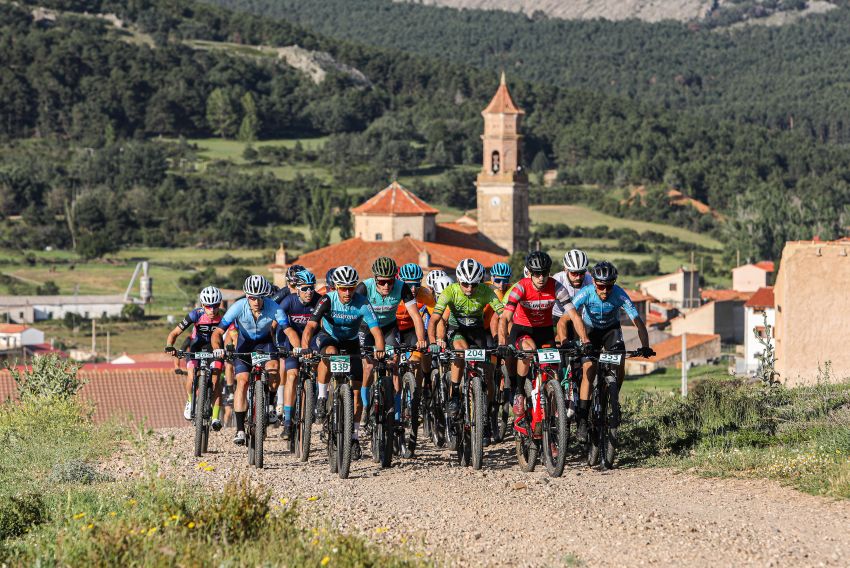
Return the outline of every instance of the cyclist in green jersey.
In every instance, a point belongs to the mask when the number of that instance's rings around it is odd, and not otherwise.
[[[451,344],[452,348],[460,350],[472,347],[485,348],[492,346],[492,337],[485,327],[484,316],[484,309],[488,304],[499,317],[503,311],[504,306],[491,287],[481,285],[484,274],[484,267],[474,259],[466,258],[459,263],[456,270],[457,282],[448,286],[438,298],[428,328],[429,342],[442,348],[446,348],[446,338]],[[460,393],[457,386],[460,382],[464,362],[459,358],[452,361],[451,375],[452,391],[449,406],[449,412],[456,415],[460,407]],[[445,338],[437,338],[437,329],[446,308],[450,309],[450,318]],[[487,377],[488,399],[492,400],[492,381],[493,369],[491,364],[486,363]]]

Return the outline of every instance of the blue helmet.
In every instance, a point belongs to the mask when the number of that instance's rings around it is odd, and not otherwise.
[[[316,285],[316,279],[314,274],[308,270],[304,269],[296,273],[294,277],[294,282],[298,285]]]
[[[490,270],[491,276],[494,278],[500,278],[509,279],[512,275],[512,270],[509,264],[504,262],[499,262],[494,264]]]
[[[423,272],[420,266],[414,263],[406,263],[400,268],[399,275],[402,280],[408,282],[412,281],[419,282],[423,279]]]

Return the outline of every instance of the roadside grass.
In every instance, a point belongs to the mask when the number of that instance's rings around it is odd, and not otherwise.
[[[90,418],[92,410],[74,396],[25,396],[21,401],[0,403],[0,555],[0,565],[7,566],[205,566],[277,565],[294,566],[418,566],[418,559],[403,552],[386,552],[356,536],[350,536],[303,522],[296,503],[272,502],[270,491],[243,478],[230,480],[223,491],[193,483],[162,479],[154,467],[144,463],[130,463],[139,477],[116,479],[102,468],[103,460],[117,459],[123,447],[145,446],[149,435],[143,430],[133,432],[110,425],[94,425]]]
[[[733,380],[704,380],[694,385],[686,399],[657,392],[638,392],[623,397],[624,420],[622,431],[623,464],[671,467],[709,476],[750,477],[774,479],[808,493],[850,499],[850,382],[791,388],[770,387]]]

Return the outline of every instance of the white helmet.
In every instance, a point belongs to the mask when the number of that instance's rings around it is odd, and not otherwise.
[[[531,273],[528,267],[526,266],[523,267],[523,272],[524,278],[529,278],[531,275]]]
[[[576,272],[587,270],[588,264],[588,257],[582,250],[574,249],[567,252],[564,256],[564,266],[567,271]]]
[[[219,304],[222,302],[222,295],[220,290],[213,286],[207,286],[199,293],[199,301],[202,306],[207,306]]]
[[[445,271],[438,269],[436,269],[429,272],[426,278],[426,285],[433,290],[435,285],[436,281],[442,277],[449,277]]]
[[[453,283],[451,279],[448,275],[443,275],[436,279],[432,287],[434,292],[435,296],[439,296],[447,287]]]
[[[471,284],[479,284],[483,279],[485,270],[483,265],[477,261],[471,258],[466,258],[459,263],[456,269],[457,282]]]
[[[268,296],[271,292],[271,285],[265,277],[256,274],[248,277],[245,281],[243,287],[243,291],[246,295],[255,296]]]
[[[334,285],[338,287],[343,286],[341,287],[355,286],[359,281],[359,276],[355,268],[351,266],[345,265],[346,266],[341,266],[335,269],[332,278]]]

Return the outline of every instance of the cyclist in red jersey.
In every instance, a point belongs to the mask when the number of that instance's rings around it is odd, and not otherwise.
[[[508,296],[505,309],[499,321],[499,341],[500,347],[508,345],[519,350],[533,350],[542,347],[555,345],[555,332],[553,328],[553,309],[557,303],[563,308],[564,313],[557,322],[558,332],[566,332],[567,322],[571,322],[583,344],[590,343],[583,321],[573,306],[567,288],[549,276],[552,262],[547,252],[535,251],[528,255],[525,263],[530,275],[524,278],[514,285]],[[525,413],[524,384],[529,372],[529,363],[520,358],[517,362],[517,382],[515,386],[514,407],[515,423],[519,422]],[[507,327],[513,323],[509,335]]]

